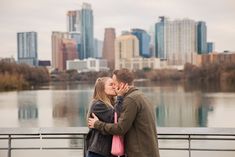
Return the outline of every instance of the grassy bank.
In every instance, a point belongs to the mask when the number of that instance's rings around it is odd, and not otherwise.
[[[17,89],[19,90],[24,89],[29,87],[29,83],[27,83],[22,75],[16,75],[18,74],[10,75],[7,73],[5,74],[0,74],[0,90],[12,90]]]
[[[0,61],[0,90],[18,90],[25,89],[30,87],[41,83],[45,83],[50,81],[49,73],[47,69],[42,67],[32,67],[28,65],[24,64],[9,63],[9,62]]]

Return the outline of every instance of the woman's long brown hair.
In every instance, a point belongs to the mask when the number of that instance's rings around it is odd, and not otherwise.
[[[93,99],[92,103],[94,101],[102,101],[106,107],[108,107],[115,108],[113,107],[114,103],[114,96],[110,96],[105,93],[105,84],[108,79],[110,79],[110,77],[101,77],[97,78],[94,88]],[[90,114],[91,106],[92,102],[89,107],[88,114],[87,113],[87,118],[89,118],[91,113]]]

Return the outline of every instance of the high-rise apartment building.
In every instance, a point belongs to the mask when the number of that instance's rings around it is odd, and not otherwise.
[[[76,10],[72,11],[68,11],[67,14],[67,31],[70,32],[80,32],[80,12],[79,10]]]
[[[150,36],[150,46],[149,50],[150,54],[150,57],[155,57],[155,25],[152,25],[149,30],[148,33]]]
[[[77,32],[69,32],[69,39],[74,39],[72,40],[76,41],[76,49],[77,55],[79,58],[79,52],[81,52],[81,33]]]
[[[199,21],[197,24],[197,50],[198,54],[206,54],[207,52],[207,30],[206,23],[202,21]]]
[[[115,37],[116,39],[115,29],[113,28],[105,28],[104,40],[103,47],[103,55],[102,57],[107,60],[108,66],[110,69],[114,69],[115,61],[114,57],[115,55]]]
[[[150,36],[145,30],[139,29],[132,29],[131,34],[135,35],[138,38],[139,42],[139,50],[140,56],[145,57],[150,57]]]
[[[164,42],[166,31],[165,33],[166,27],[165,28],[166,23],[165,25],[166,19],[166,17],[163,16],[159,17],[160,21],[159,22],[155,24],[155,56],[161,59],[166,59],[165,46],[165,40]]]
[[[37,33],[35,32],[20,32],[18,33],[17,34],[17,46],[18,62],[21,63],[25,63],[29,65],[36,66],[37,66],[38,59],[37,48]]]
[[[137,37],[133,35],[129,34],[125,34],[120,36],[115,39],[115,69],[123,68],[120,65],[120,64],[122,61],[123,60],[127,60],[125,61],[131,60],[131,58],[139,57],[139,42]],[[124,66],[128,68],[132,68],[127,65]]]
[[[76,41],[71,39],[62,39],[63,46],[62,48],[63,54],[64,52],[66,57],[65,59],[66,61],[69,60],[73,60],[79,58],[77,57],[76,48]],[[66,62],[64,63],[66,66]]]
[[[93,44],[94,40],[93,33],[93,12],[90,4],[86,3],[83,3],[82,8],[80,12],[81,34],[81,52],[79,52],[79,58],[82,59],[91,57],[95,57],[94,54]]]
[[[156,31],[155,29],[156,36],[155,40],[156,46],[156,57],[158,57],[162,59],[166,59],[168,64],[171,65],[183,65],[188,62],[189,63],[194,63],[196,58],[195,57],[197,53],[197,49],[196,22],[192,20],[188,19],[170,21],[164,17],[160,17],[160,22],[155,25]]]
[[[103,43],[104,42],[100,40],[95,38],[94,41],[94,52],[95,58],[102,58]]]
[[[57,70],[62,71],[66,69],[66,61],[69,60],[73,60],[77,58],[76,47],[76,41],[72,39],[69,39],[69,33],[67,32],[53,32],[52,35],[52,67],[55,69],[59,69]]]
[[[64,53],[62,53],[63,42],[61,41],[65,38],[68,39],[69,37],[69,33],[67,32],[52,32],[52,38],[51,36],[52,40],[52,67],[55,69],[57,69],[61,71],[64,69],[63,63],[64,57],[65,59]]]
[[[77,56],[79,56],[79,52],[81,52],[81,23],[80,10],[74,10],[72,11],[68,11],[67,14],[67,31],[68,31],[70,35],[69,36],[70,39],[74,39],[76,42],[76,46]]]

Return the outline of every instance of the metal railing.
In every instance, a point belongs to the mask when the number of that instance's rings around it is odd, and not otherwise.
[[[64,150],[71,150],[69,149],[81,150],[84,157],[86,153],[84,147],[86,144],[84,140],[86,136],[88,131],[88,127],[66,127],[64,128],[0,128],[0,141],[6,141],[4,146],[0,145],[0,151],[3,150],[7,151],[7,156],[10,157],[12,156],[12,151],[15,150]],[[165,150],[175,151],[179,150],[184,151],[188,151],[188,156],[191,157],[193,151],[231,151],[235,152],[235,128],[178,128],[158,127],[158,137],[160,145],[160,150],[164,151]],[[196,141],[233,141],[234,145],[230,148],[210,148],[202,146],[200,148],[192,143]],[[43,144],[43,141],[48,140],[79,140],[79,142],[74,145],[70,146],[47,146]],[[18,140],[37,140],[36,146],[15,146],[11,143]],[[186,144],[182,147],[175,147],[163,146],[162,142],[166,142],[169,141],[185,141]]]

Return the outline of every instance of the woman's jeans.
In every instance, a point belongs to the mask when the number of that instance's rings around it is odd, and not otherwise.
[[[91,152],[88,152],[87,155],[87,157],[106,157],[99,154]]]

